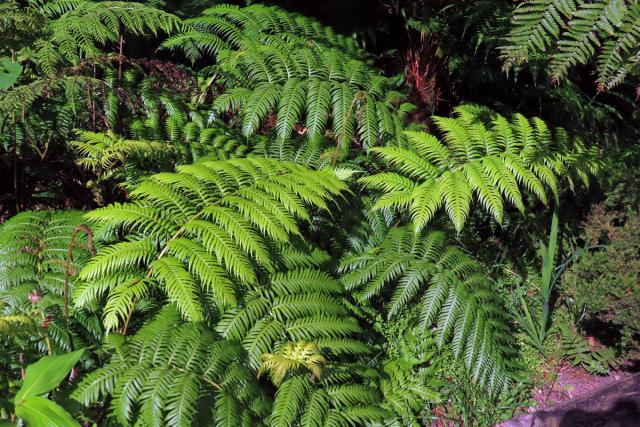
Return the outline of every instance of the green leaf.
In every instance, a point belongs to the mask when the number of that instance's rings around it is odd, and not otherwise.
[[[22,65],[12,62],[10,58],[0,58],[0,90],[5,90],[11,87],[18,79],[23,69]]]
[[[20,404],[16,406],[16,413],[18,417],[26,421],[29,427],[80,427],[80,424],[73,419],[72,416],[61,407],[55,403],[42,397],[31,397]]]
[[[84,348],[74,352],[56,356],[47,356],[43,357],[35,363],[28,366],[26,371],[23,385],[16,395],[15,401],[17,405],[30,398],[44,394],[50,391],[62,381],[67,376],[71,369],[78,361],[84,352]]]

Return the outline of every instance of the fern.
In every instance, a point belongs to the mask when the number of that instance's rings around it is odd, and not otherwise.
[[[467,368],[479,383],[494,392],[498,392],[507,384],[511,371],[510,358],[515,347],[511,333],[511,327],[503,306],[487,278],[481,274],[478,264],[456,247],[445,244],[444,233],[437,231],[415,233],[411,226],[392,229],[380,245],[361,253],[348,256],[342,261],[339,271],[346,289],[352,292],[357,300],[362,302],[382,297],[389,317],[396,315],[413,303],[419,301],[420,307],[420,327],[424,332],[434,324],[437,328],[436,343],[441,348],[451,339],[455,356],[463,358]]]
[[[609,372],[609,369],[615,367],[615,350],[605,347],[600,348],[593,345],[576,331],[567,325],[562,325],[560,331],[562,348],[561,349],[562,357],[569,359],[572,364],[581,366],[589,372],[594,374],[605,375]]]
[[[365,54],[345,37],[336,35],[330,29],[309,18],[294,14],[272,6],[254,5],[243,8],[225,5],[219,5],[204,11],[202,16],[188,20],[189,30],[168,39],[163,45],[167,49],[181,49],[193,60],[213,55],[218,63],[210,70],[227,89],[215,102],[214,106],[219,113],[240,113],[243,131],[246,136],[254,134],[270,115],[276,114],[275,130],[279,139],[285,140],[298,128],[311,139],[332,132],[332,138],[348,147],[352,139],[359,138],[366,149],[381,141],[397,137],[403,125],[401,117],[410,109],[409,104],[402,103],[403,96],[392,100],[386,96],[396,84],[392,79],[386,78],[360,58],[366,58]],[[379,126],[378,121],[391,117],[388,125]]]
[[[295,343],[288,343],[283,346],[277,354],[266,353],[261,356],[262,362],[258,370],[258,377],[262,376],[265,372],[269,372],[272,381],[276,386],[280,384],[285,376],[304,367],[312,374],[314,378],[319,379],[322,373],[322,365],[326,363],[326,359],[321,355],[318,346],[313,343],[303,341],[299,341]]]
[[[42,211],[38,212],[24,212],[13,217],[0,227],[0,301],[4,306],[1,311],[5,316],[0,318],[0,332],[9,333],[12,324],[18,324],[29,328],[37,337],[37,349],[42,352],[69,351],[74,347],[74,340],[98,340],[102,333],[101,328],[94,324],[95,317],[88,312],[80,311],[69,312],[69,296],[77,284],[77,273],[88,260],[93,249],[91,240],[86,233],[92,233],[82,225],[82,211]]]
[[[640,40],[640,5],[637,1],[612,0],[578,1],[568,0],[530,0],[522,3],[514,12],[512,29],[505,39],[505,44],[501,49],[506,69],[524,63],[532,56],[546,51],[551,58],[549,69],[551,75],[556,81],[565,77],[570,69],[577,65],[587,64],[592,58],[597,58],[598,77],[597,81],[599,90],[608,90],[621,83],[625,77],[637,64],[637,48]],[[557,50],[552,48],[557,42]]]
[[[457,232],[461,231],[471,208],[474,196],[498,223],[502,222],[506,203],[525,211],[521,188],[531,191],[542,202],[547,203],[547,187],[557,198],[559,178],[568,177],[573,187],[572,176],[577,176],[588,185],[588,176],[600,168],[596,147],[588,148],[578,139],[570,141],[565,131],[559,128],[553,133],[541,119],[528,119],[518,113],[510,121],[499,115],[474,106],[461,106],[456,108],[456,118],[433,117],[436,126],[443,136],[444,142],[439,141],[435,136],[420,132],[407,131],[410,147],[377,147],[372,150],[399,172],[386,172],[359,179],[365,186],[384,192],[372,208],[409,211],[417,232],[422,230],[436,215],[443,205]],[[492,119],[489,127],[482,119],[488,113]]]
[[[40,11],[48,20],[43,32],[47,36],[35,42],[34,60],[45,74],[53,76],[61,65],[77,65],[81,59],[103,55],[102,47],[109,43],[118,42],[121,35],[127,32],[138,36],[163,32],[169,34],[180,28],[180,22],[178,18],[170,14],[140,3],[115,1],[97,2],[86,0],[71,2],[63,0],[55,0],[41,5]]]
[[[72,257],[68,253],[74,229],[81,224],[83,213],[79,211],[43,212],[26,212],[16,215],[1,226],[0,234],[0,299],[17,307],[28,302],[28,294],[35,290],[53,301],[63,302],[60,298],[63,294],[65,277],[68,272],[77,272],[89,257],[85,236],[80,236],[72,248]],[[74,277],[69,277],[71,290],[74,288]]]
[[[163,173],[152,176],[130,192],[133,202],[113,205],[88,213],[85,218],[95,223],[102,224],[110,231],[123,230],[127,237],[107,247],[79,273],[84,282],[76,294],[77,304],[81,306],[104,295],[106,299],[104,322],[108,329],[115,329],[124,321],[125,328],[136,303],[155,288],[160,287],[186,318],[195,321],[203,318],[203,298],[210,300],[213,306],[222,311],[236,304],[238,286],[257,286],[259,269],[273,269],[273,261],[268,246],[273,242],[287,243],[291,236],[301,234],[296,219],[309,220],[309,211],[305,205],[326,209],[328,201],[345,189],[345,185],[328,171],[311,171],[294,164],[264,159],[242,159],[205,162],[178,167],[178,173]]]
[[[324,378],[316,384],[309,376],[301,375],[291,376],[279,385],[275,396],[270,420],[273,427],[284,427],[292,425],[310,426],[335,425],[367,425],[373,423],[382,423],[391,416],[391,413],[381,407],[381,395],[375,388],[363,383],[363,371],[356,366],[344,365],[329,366],[325,369]]]
[[[434,388],[442,385],[433,380],[434,368],[429,368],[416,372],[413,368],[414,363],[399,359],[384,360],[384,375],[380,381],[380,390],[384,397],[383,407],[398,415],[396,422],[400,425],[417,425],[425,420],[428,404],[441,402],[442,398]]]
[[[134,184],[141,179],[143,174],[148,176],[148,172],[140,172],[143,168],[145,159],[159,159],[169,151],[167,145],[156,141],[133,140],[125,139],[109,133],[104,134],[79,130],[77,139],[69,144],[78,152],[77,164],[93,173],[97,179],[89,181],[87,185],[92,189],[96,202],[100,205],[104,205],[104,186],[107,182],[115,180],[120,181],[126,180]]]
[[[182,322],[180,314],[173,305],[168,305],[148,324],[135,335],[125,340],[119,335],[112,336],[112,357],[108,364],[85,377],[72,396],[85,405],[98,404],[111,395],[111,414],[120,424],[169,425],[190,426],[200,416],[216,420],[215,425],[265,425],[260,421],[269,415],[270,397],[256,381],[255,374],[245,366],[242,348],[238,345],[218,338],[202,325]],[[205,410],[207,414],[199,414],[198,410]]]
[[[327,354],[339,356],[367,353],[368,347],[354,338],[361,330],[356,320],[350,316],[342,300],[344,289],[338,281],[317,269],[304,266],[308,261],[299,260],[295,269],[291,266],[286,273],[278,273],[271,275],[270,279],[257,290],[247,293],[239,307],[227,310],[215,328],[226,339],[240,341],[247,352],[250,365],[255,368],[259,367],[261,359],[275,348],[279,348],[289,342],[310,342]],[[281,380],[281,374],[276,377]]]

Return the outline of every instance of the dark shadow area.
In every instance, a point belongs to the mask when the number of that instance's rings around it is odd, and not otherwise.
[[[620,325],[617,325],[611,322],[606,322],[594,316],[584,320],[582,326],[587,333],[597,339],[603,345],[616,348],[619,347],[622,336],[620,329]]]
[[[567,412],[561,419],[559,427],[580,427],[584,426],[595,427],[631,427],[640,426],[640,407],[635,399],[619,399],[611,409],[603,411],[589,411],[576,409]]]

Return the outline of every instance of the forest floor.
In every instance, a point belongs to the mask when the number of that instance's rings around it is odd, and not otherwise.
[[[613,371],[606,376],[590,374],[583,369],[574,366],[569,363],[563,362],[553,369],[545,373],[546,381],[544,387],[535,389],[532,397],[537,403],[535,410],[542,409],[556,405],[564,401],[581,396],[604,386],[621,380],[633,374],[631,372],[624,370]]]
[[[532,408],[532,413],[504,423],[500,427],[580,427],[584,426],[595,427],[640,427],[640,375],[622,371],[614,372],[607,376],[594,376],[570,365],[559,365],[547,388],[534,390],[534,398],[538,403],[537,407]]]

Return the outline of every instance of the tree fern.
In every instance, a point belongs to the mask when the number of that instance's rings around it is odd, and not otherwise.
[[[384,397],[383,407],[398,415],[394,421],[400,425],[418,425],[426,419],[431,414],[426,414],[429,403],[438,403],[443,399],[435,389],[441,386],[438,381],[434,381],[434,371],[433,367],[416,372],[413,368],[414,363],[399,359],[384,360],[383,367],[385,374],[381,376],[380,389]]]
[[[71,2],[63,0],[55,0],[42,5],[39,10],[48,20],[43,32],[44,37],[35,42],[34,60],[46,75],[54,75],[59,66],[64,64],[77,65],[81,59],[101,55],[106,44],[118,42],[121,35],[127,32],[136,35],[165,33],[169,34],[180,28],[180,22],[178,18],[170,14],[140,3],[115,1],[97,2],[86,0]]]
[[[352,138],[358,138],[366,148],[376,145],[379,141],[397,137],[403,125],[401,116],[409,107],[401,97],[391,100],[386,97],[395,85],[393,79],[385,78],[364,60],[367,56],[349,40],[312,19],[291,13],[275,7],[255,4],[244,8],[222,5],[205,10],[202,16],[188,20],[189,30],[168,39],[164,44],[165,49],[182,49],[193,61],[205,56],[213,56],[218,64],[208,70],[228,88],[213,104],[220,113],[240,113],[244,135],[252,135],[271,114],[276,114],[276,134],[281,139],[288,138],[299,123],[302,128],[301,132],[312,138],[324,135],[332,131],[332,137],[347,147]],[[388,116],[392,117],[387,126],[377,126],[378,121]]]
[[[456,118],[434,117],[435,125],[442,134],[444,142],[439,141],[435,136],[420,132],[407,132],[410,147],[377,147],[372,150],[399,172],[386,172],[359,179],[366,186],[383,192],[373,207],[378,210],[390,208],[409,212],[417,230],[424,229],[443,205],[457,232],[461,230],[469,213],[474,196],[498,223],[502,223],[505,204],[511,204],[524,211],[522,188],[531,192],[543,202],[547,203],[546,188],[550,189],[554,195],[558,195],[558,179],[568,177],[572,186],[571,176],[577,176],[588,185],[588,174],[598,171],[600,164],[596,147],[588,148],[578,139],[570,140],[565,131],[557,128],[553,133],[541,119],[528,119],[518,113],[509,121],[503,117],[474,106],[456,107]],[[489,126],[482,120],[483,114],[489,114],[491,118]]]
[[[414,302],[420,303],[420,326],[424,332],[435,323],[437,329],[436,342],[440,348],[451,341],[456,356],[463,358],[467,368],[478,382],[494,392],[500,391],[506,384],[511,374],[511,358],[515,345],[511,333],[511,327],[500,299],[492,288],[490,281],[480,273],[479,265],[457,247],[446,245],[444,233],[437,231],[415,233],[411,226],[392,229],[380,245],[364,252],[347,256],[342,262],[339,270],[345,286],[360,302],[382,297],[389,317],[394,316]]]
[[[577,65],[587,64],[593,58],[597,58],[598,77],[597,81],[599,90],[608,90],[621,83],[629,72],[637,65],[637,53],[640,40],[640,5],[637,1],[611,0],[579,1],[551,0],[530,0],[522,3],[514,12],[512,29],[505,39],[505,44],[501,49],[506,69],[525,62],[531,57],[542,52],[547,52],[550,57],[549,71],[553,79],[559,80],[565,77],[570,69]]]
[[[107,247],[81,271],[80,276],[85,282],[76,293],[77,304],[83,305],[104,295],[106,299],[104,321],[107,328],[114,329],[127,322],[137,301],[159,286],[186,318],[194,321],[201,320],[203,315],[203,298],[210,298],[211,303],[221,311],[236,305],[238,286],[256,287],[259,269],[271,270],[274,264],[268,246],[273,242],[287,243],[291,236],[301,234],[296,219],[309,220],[308,206],[326,209],[328,201],[345,189],[345,185],[329,171],[311,171],[294,164],[265,159],[240,159],[205,162],[178,167],[178,173],[163,173],[152,176],[130,192],[133,202],[113,205],[88,213],[85,217],[92,222],[104,225],[108,231],[122,230],[127,237]]]

